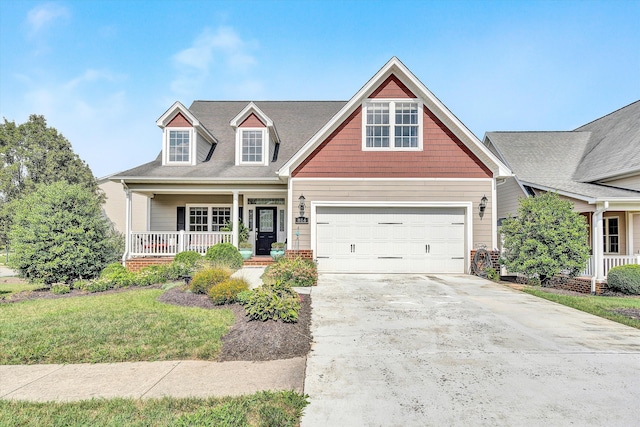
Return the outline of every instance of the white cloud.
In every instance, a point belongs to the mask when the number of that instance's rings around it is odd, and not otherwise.
[[[44,29],[56,20],[69,18],[70,14],[68,9],[56,3],[45,3],[32,8],[27,15],[27,22],[29,26],[31,34],[37,33]]]
[[[227,78],[235,78],[245,80],[247,75],[256,63],[256,59],[250,52],[256,47],[254,43],[242,40],[232,27],[219,27],[215,32],[206,27],[202,32],[193,42],[191,46],[173,55],[172,60],[177,73],[171,84],[172,91],[177,95],[189,98],[196,96],[205,83],[214,74],[220,77],[221,73]],[[241,85],[245,86],[242,82],[232,82]]]

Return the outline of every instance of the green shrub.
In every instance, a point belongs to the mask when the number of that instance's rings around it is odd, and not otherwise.
[[[141,269],[134,275],[133,284],[140,286],[147,286],[155,284],[165,283],[168,279],[168,275],[170,267],[167,265],[151,265]]]
[[[271,319],[276,320],[280,319],[284,322],[291,323],[296,322],[298,318],[301,305],[299,295],[289,287],[279,282],[269,285],[266,284],[252,291],[244,306],[248,317],[252,320],[260,320],[265,321]]]
[[[194,251],[185,251],[177,254],[174,259],[174,263],[181,263],[188,266],[195,266],[197,262],[201,260],[202,256],[198,252]]]
[[[211,287],[208,293],[209,297],[214,304],[219,305],[232,303],[237,301],[237,296],[240,292],[249,290],[249,284],[245,279],[239,278],[231,278]]]
[[[225,268],[206,268],[195,273],[190,284],[190,288],[192,292],[200,294],[207,294],[210,288],[230,278],[231,271]]]
[[[246,304],[253,292],[253,291],[249,289],[239,292],[236,296],[236,301],[241,304],[244,305]]]
[[[105,267],[102,271],[100,275],[100,279],[110,283],[110,287],[118,288],[119,287],[127,287],[132,285],[135,281],[136,275],[121,264],[119,263],[111,263]]]
[[[487,280],[488,279],[492,281],[498,281],[500,278],[500,276],[496,269],[493,268],[493,267],[489,267],[485,269],[485,272],[487,276]]]
[[[58,295],[62,294],[66,294],[70,292],[70,287],[68,284],[64,284],[56,283],[58,284],[53,284],[51,287],[51,292],[54,294]]]
[[[113,284],[109,281],[105,279],[99,278],[89,281],[81,282],[79,289],[84,291],[93,293],[106,291],[110,289],[114,288]]]
[[[229,243],[219,243],[209,248],[206,253],[205,258],[217,266],[225,266],[229,268],[237,270],[243,265],[243,259],[238,249]]]
[[[640,265],[636,264],[632,264],[628,265],[618,266],[610,269],[607,276],[607,284],[610,289],[627,294],[640,295]]]
[[[273,264],[266,268],[265,272],[262,277],[263,281],[267,283],[283,282],[294,287],[306,287],[316,285],[318,275],[316,265],[312,260],[306,259],[300,257],[290,258],[281,257]]]

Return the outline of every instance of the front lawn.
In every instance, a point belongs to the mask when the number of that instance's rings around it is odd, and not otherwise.
[[[193,398],[183,399],[169,398],[144,400],[124,399],[103,399],[65,403],[36,403],[20,401],[0,401],[0,426],[160,426],[294,426],[299,424],[303,409],[307,403],[306,397],[294,392],[284,392],[259,392],[253,395],[230,398]]]
[[[31,291],[36,290],[42,288],[42,285],[38,284],[30,284],[23,280],[17,278],[11,277],[0,278],[0,299],[6,298],[10,298],[14,294],[24,291]]]
[[[0,324],[2,328],[0,335],[0,364],[39,364],[100,363],[188,359],[215,360],[221,348],[221,337],[228,332],[234,321],[234,314],[228,309],[207,310],[200,308],[179,307],[158,302],[157,298],[163,291],[159,289],[134,289],[118,293],[46,300],[32,300],[0,305]]]
[[[640,298],[610,297],[586,295],[568,295],[549,292],[543,288],[526,286],[523,290],[530,294],[574,308],[601,317],[640,329]]]

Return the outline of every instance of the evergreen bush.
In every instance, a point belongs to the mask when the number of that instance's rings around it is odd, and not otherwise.
[[[619,266],[610,269],[607,275],[607,284],[610,289],[616,291],[628,294],[636,295],[640,295],[640,265],[636,264],[631,264],[627,265]]]
[[[238,249],[229,243],[219,243],[209,248],[206,253],[205,258],[206,259],[216,266],[224,266],[236,270],[242,267],[243,259]]]

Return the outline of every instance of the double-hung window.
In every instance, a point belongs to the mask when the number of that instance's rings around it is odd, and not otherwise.
[[[194,147],[193,134],[191,129],[185,129],[167,128],[165,131],[165,147],[164,145],[165,154],[164,158],[166,164],[192,164]]]
[[[363,150],[418,150],[422,148],[422,104],[414,100],[374,100],[369,102],[365,102],[363,106]]]
[[[231,220],[231,207],[217,206],[188,206],[189,220],[188,226],[190,231],[217,232]]]
[[[619,230],[618,217],[603,217],[604,245],[604,253],[619,253]]]
[[[268,165],[268,149],[269,145],[268,132],[266,128],[240,128],[237,132],[237,149],[236,164],[257,165]]]

